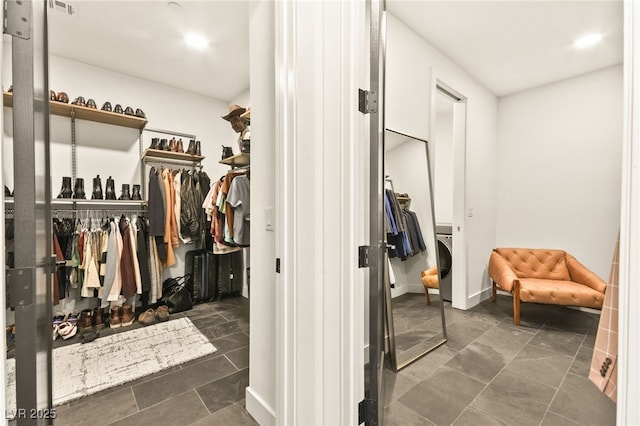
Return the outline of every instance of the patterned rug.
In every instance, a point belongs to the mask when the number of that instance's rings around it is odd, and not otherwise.
[[[54,349],[53,354],[53,402],[55,406],[131,381],[215,352],[217,350],[199,330],[185,317],[99,338],[92,342],[84,344],[79,343]],[[8,359],[6,368],[7,386],[7,403],[6,407],[9,411],[16,406],[15,395],[15,359]]]

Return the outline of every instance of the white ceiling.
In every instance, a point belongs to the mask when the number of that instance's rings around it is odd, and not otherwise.
[[[49,14],[49,49],[52,54],[222,100],[228,101],[249,88],[249,10],[247,1],[190,1],[178,0],[179,7],[170,7],[167,1],[123,1],[69,0],[78,13],[72,16],[54,9]],[[210,41],[209,47],[203,51],[189,50],[181,40],[187,32],[195,32],[205,35]]]
[[[426,1],[387,0],[387,9],[444,54],[459,65],[495,94],[501,96],[622,63],[622,0],[598,1]],[[229,101],[249,88],[249,9],[247,1],[207,1],[177,0],[179,7],[169,7],[168,1],[123,1],[71,0],[77,12],[73,17],[58,11],[50,12],[50,52],[56,55],[222,100]],[[577,51],[570,47],[576,37],[593,30],[605,33],[603,42],[592,49]],[[203,33],[211,42],[205,51],[190,51],[182,42],[183,35],[190,31]]]
[[[623,63],[623,4],[622,0],[596,1],[423,1],[386,0],[387,10],[454,62],[460,66],[498,97]],[[577,50],[571,46],[576,38],[592,32],[601,32],[605,36],[600,44],[589,49]]]

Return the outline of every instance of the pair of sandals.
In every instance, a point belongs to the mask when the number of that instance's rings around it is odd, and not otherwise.
[[[68,321],[64,321],[59,324],[53,324],[53,339],[55,340],[59,335],[63,340],[67,340],[72,337],[76,335],[77,331],[77,325],[72,323]]]

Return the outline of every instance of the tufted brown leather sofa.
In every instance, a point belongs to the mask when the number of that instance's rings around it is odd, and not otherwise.
[[[600,309],[603,303],[607,283],[589,270],[571,255],[562,250],[517,248],[495,248],[492,253],[489,262],[489,274],[493,283],[493,298],[495,302],[497,289],[512,293],[513,299],[514,322],[517,326],[520,322],[520,302],[528,302],[569,306],[577,306]]]
[[[436,266],[432,267],[427,270],[421,272],[421,277],[424,288],[425,293],[426,303],[430,305],[430,298],[428,290],[430,288],[439,289],[439,280],[437,272]]]

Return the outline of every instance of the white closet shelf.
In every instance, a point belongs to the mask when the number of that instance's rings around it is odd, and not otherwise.
[[[79,119],[107,124],[138,129],[142,129],[147,125],[147,120],[143,118],[99,110],[91,108],[54,101],[50,101],[50,114],[66,117],[72,117],[72,115]],[[3,92],[3,101],[5,107],[13,107],[13,94],[10,92]]]
[[[202,161],[206,157],[202,156],[198,156],[184,153],[180,153],[168,151],[152,149],[149,148],[144,151],[143,157],[144,161],[149,162],[162,162],[162,160],[174,160],[183,161],[189,163],[197,163]]]

